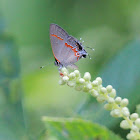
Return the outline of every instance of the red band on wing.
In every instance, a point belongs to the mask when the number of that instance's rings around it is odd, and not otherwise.
[[[77,58],[77,62],[80,56],[78,52],[77,50],[76,52],[76,48],[73,48],[70,44],[69,46],[66,42],[65,45],[65,46],[71,48],[73,50],[74,54]],[[52,34],[50,35],[59,39],[59,40],[63,40],[63,39],[54,34]],[[57,61],[60,62],[55,56],[53,52],[53,54],[54,56]]]
[[[53,36],[59,39],[60,40],[64,40],[56,35],[52,34],[50,35]]]
[[[55,59],[60,63],[60,61],[56,58],[54,54],[53,49],[52,50],[53,54]]]
[[[50,35],[53,36],[59,39],[60,40],[64,40],[56,35],[52,34]],[[60,63],[60,62],[55,56],[53,51],[53,54],[56,60]]]
[[[77,53],[78,51],[77,52],[75,47],[74,49],[70,44],[69,46],[66,42],[65,45],[66,46],[72,49],[74,53],[74,54],[77,58],[77,62],[79,57],[80,57],[79,53]]]
[[[60,63],[60,62],[55,56],[53,51],[53,54],[56,60]]]

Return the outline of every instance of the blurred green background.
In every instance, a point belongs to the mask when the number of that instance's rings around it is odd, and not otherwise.
[[[93,81],[98,76],[103,77],[103,85],[106,86],[110,84],[116,89],[119,96],[128,98],[130,101],[129,107],[132,113],[136,110],[136,105],[140,103],[140,35],[140,1],[119,0],[115,1],[111,0],[106,1],[100,0],[70,0],[26,0],[22,1],[18,0],[0,0],[0,140],[37,140],[45,128],[43,123],[41,120],[42,116],[65,117],[78,117],[98,123],[105,126],[119,135],[124,138],[127,132],[119,128],[120,119],[112,119],[107,111],[104,111],[103,106],[98,104],[94,98],[82,92],[77,92],[73,89],[66,86],[62,86],[58,85],[59,76],[57,68],[53,65],[54,61],[49,36],[49,25],[52,23],[56,23],[66,30],[69,34],[74,36],[79,39],[80,37],[85,41],[84,46],[89,46],[95,49],[95,51],[87,50],[87,52],[91,55],[92,59],[82,59],[77,64],[82,74],[87,71],[91,73]],[[44,69],[40,70],[39,67],[43,65],[47,65]]]

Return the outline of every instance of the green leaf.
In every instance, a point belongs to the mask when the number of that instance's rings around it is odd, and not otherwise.
[[[43,117],[43,120],[45,124],[47,131],[47,136],[49,140],[55,139],[60,140],[95,140],[107,140],[111,139],[116,140],[121,140],[121,138],[105,128],[99,125],[93,123],[89,121],[85,121],[81,119],[71,118],[59,118]]]

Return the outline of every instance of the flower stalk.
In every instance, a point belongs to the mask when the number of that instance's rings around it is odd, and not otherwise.
[[[130,129],[130,133],[127,134],[127,139],[132,140],[140,140],[140,119],[137,113],[130,114],[130,112],[127,106],[129,103],[128,99],[126,98],[122,99],[121,97],[117,97],[116,94],[116,90],[110,85],[106,86],[108,87],[103,87],[102,83],[102,79],[99,77],[98,77],[93,81],[91,81],[91,76],[89,72],[86,72],[82,78],[80,73],[78,70],[74,70],[74,72],[69,73],[69,71],[65,68],[63,67],[60,72],[60,79],[59,84],[62,85],[66,84],[71,87],[73,87],[76,89],[74,90],[80,91],[89,92],[92,96],[96,98],[96,100],[100,103],[104,103],[104,108],[109,111],[110,111],[110,115],[113,117],[119,118],[120,117],[124,119],[124,120],[121,121],[120,126],[121,128],[126,129]]]

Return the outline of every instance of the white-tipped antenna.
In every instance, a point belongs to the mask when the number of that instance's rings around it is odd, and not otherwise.
[[[40,66],[40,69],[42,69],[46,66],[48,65],[43,65],[45,66]]]
[[[44,66],[40,66],[40,69],[44,68]]]
[[[89,59],[92,59],[89,54],[88,53]]]
[[[90,49],[94,51],[94,49],[90,47],[86,46],[85,47]],[[88,53],[89,59],[92,59],[89,54]]]
[[[82,39],[83,38],[80,38],[80,42]],[[81,42],[84,43],[84,40]]]

